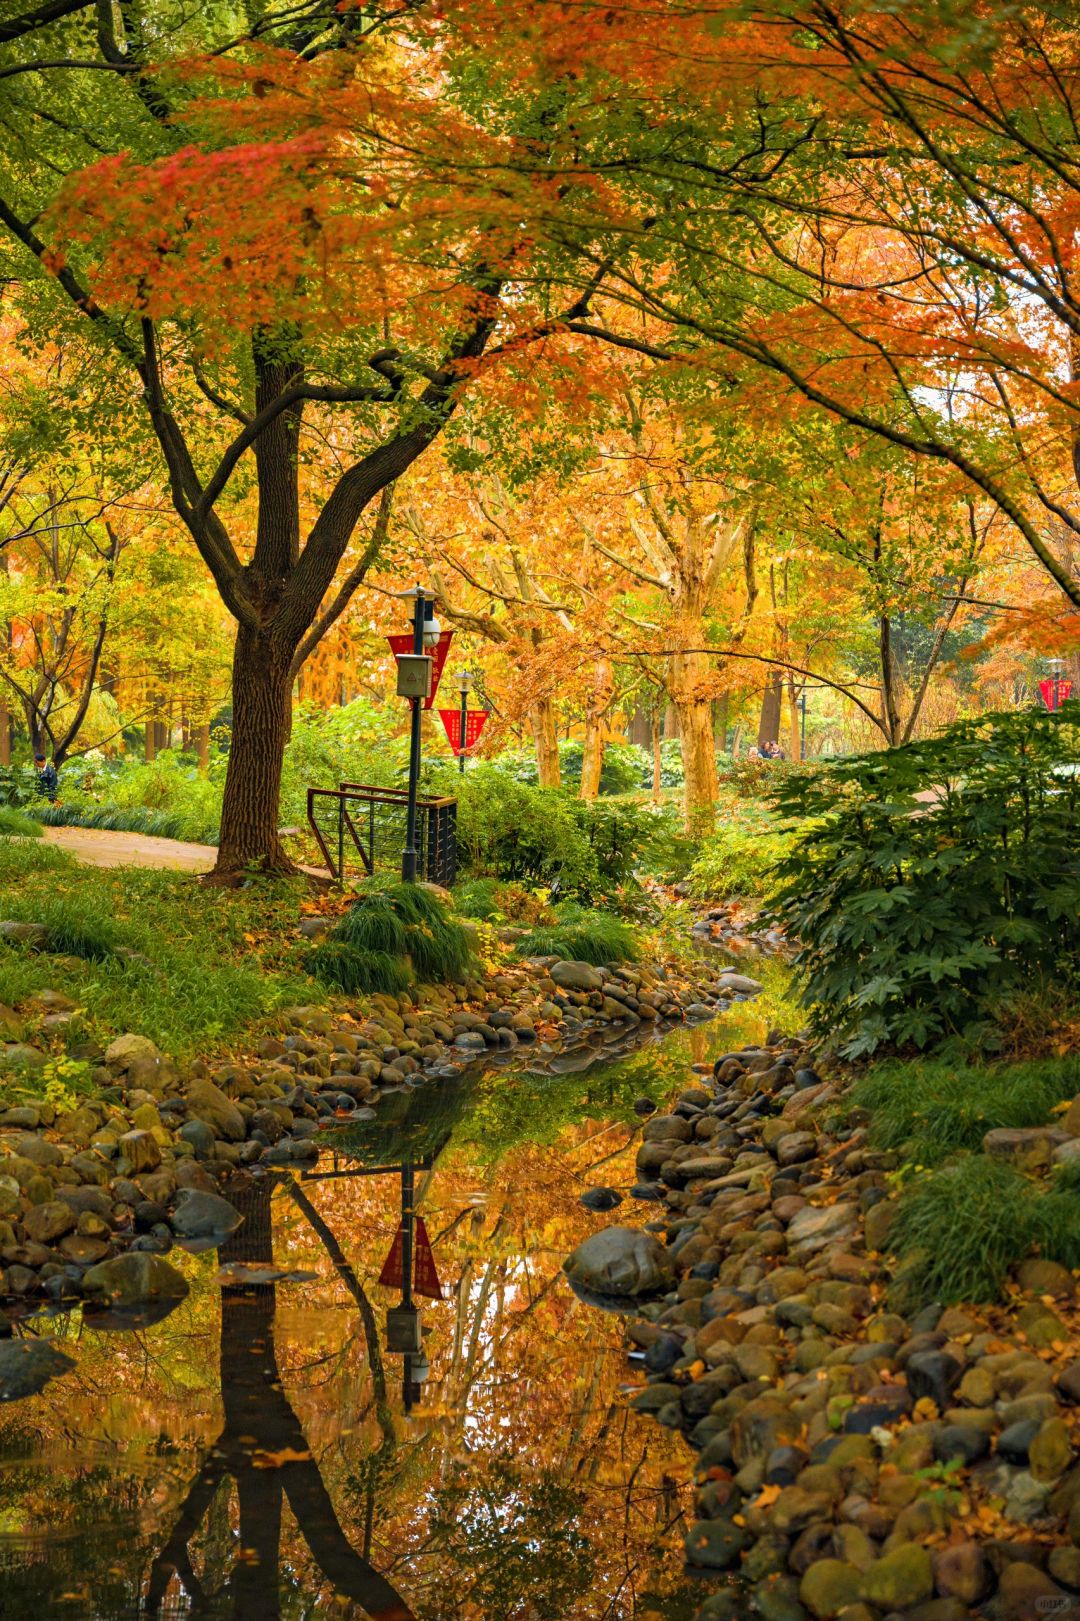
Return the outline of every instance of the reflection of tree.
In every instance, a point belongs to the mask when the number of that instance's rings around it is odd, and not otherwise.
[[[228,1581],[234,1616],[245,1621],[269,1621],[281,1615],[278,1574],[283,1507],[286,1499],[313,1557],[338,1595],[356,1600],[375,1621],[414,1621],[413,1612],[392,1586],[346,1539],[298,1418],[283,1390],[274,1341],[275,1287],[246,1285],[222,1287],[220,1374],[224,1422],[220,1436],[191,1485],[167,1542],[153,1563],[147,1600],[151,1614],[161,1610],[174,1572],[197,1607],[209,1599],[193,1567],[189,1546],[210,1514],[221,1485],[228,1476],[235,1483],[239,1514],[240,1551]],[[273,1263],[269,1181],[235,1195],[245,1223],[220,1251],[222,1262]]]

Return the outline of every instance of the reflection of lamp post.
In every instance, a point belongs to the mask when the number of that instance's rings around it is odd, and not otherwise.
[[[422,702],[430,694],[432,674],[432,651],[438,645],[441,628],[434,612],[434,593],[420,585],[398,594],[403,599],[413,601],[413,648],[411,657],[398,660],[398,694],[409,697],[412,711],[405,848],[402,857],[402,880],[415,883],[417,877],[418,855],[416,847],[417,799],[421,756],[421,724]]]
[[[468,715],[468,694],[474,683],[475,678],[470,672],[463,670],[457,674],[457,684],[460,695],[459,767],[459,772],[464,774],[465,768]]]
[[[425,1360],[422,1355],[422,1328],[420,1312],[413,1301],[413,1261],[415,1218],[414,1169],[412,1161],[403,1161],[401,1168],[401,1304],[387,1309],[387,1333],[386,1348],[388,1353],[403,1354],[403,1392],[406,1411],[410,1408],[415,1398],[415,1387],[427,1373],[418,1373],[418,1363]]]

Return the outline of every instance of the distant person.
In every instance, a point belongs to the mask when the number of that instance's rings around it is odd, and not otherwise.
[[[48,761],[43,751],[37,751],[34,756],[35,768],[37,772],[38,789],[41,796],[46,798],[51,802],[55,802],[58,784],[58,775],[56,767],[53,762]]]
[[[778,742],[774,741],[768,741],[762,747],[762,757],[771,760],[783,760],[785,756]]]
[[[756,760],[763,757],[757,746],[751,746],[747,752],[747,759]]]

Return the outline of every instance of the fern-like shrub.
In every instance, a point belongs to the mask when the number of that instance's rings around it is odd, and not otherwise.
[[[588,911],[569,903],[557,908],[558,921],[532,930],[516,944],[516,952],[521,957],[555,956],[598,966],[606,963],[636,961],[641,951],[636,931],[622,919],[599,910]]]
[[[1052,981],[1066,992],[1080,981],[1080,705],[1070,703],[1057,714],[993,714],[950,726],[931,739],[840,762],[810,775],[790,775],[771,796],[775,810],[804,824],[780,861],[770,902],[772,916],[801,947],[794,962],[815,1029],[832,1036],[845,1056],[858,1057],[884,1047],[928,1048],[961,1031],[968,1037],[992,1035],[994,1019],[1011,996]]]

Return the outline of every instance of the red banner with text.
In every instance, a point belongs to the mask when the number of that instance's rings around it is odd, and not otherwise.
[[[444,1298],[441,1283],[436,1270],[432,1247],[423,1218],[416,1216],[414,1228],[413,1289],[416,1294],[439,1300]],[[403,1260],[403,1235],[400,1226],[397,1231],[389,1254],[377,1280],[381,1286],[402,1290],[404,1281]]]
[[[455,755],[460,754],[461,718],[459,709],[440,709],[439,713],[450,745]],[[467,753],[478,741],[489,713],[483,710],[467,711],[466,720],[465,749]]]
[[[1047,678],[1039,681],[1039,689],[1045,708],[1052,712],[1057,710],[1061,705],[1069,699],[1072,689],[1072,680]]]

